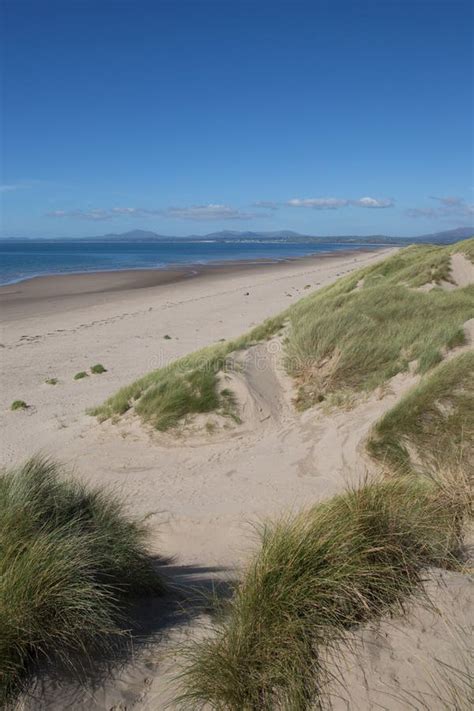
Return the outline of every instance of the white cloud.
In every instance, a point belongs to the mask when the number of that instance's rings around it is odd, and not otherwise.
[[[205,205],[197,205],[185,207],[168,207],[160,213],[166,217],[172,218],[203,221],[216,220],[242,220],[262,216],[261,213],[247,213],[233,207],[226,205],[213,203]]]
[[[58,218],[70,218],[86,220],[99,221],[111,219],[115,216],[112,210],[109,210],[97,208],[97,209],[82,210],[78,209],[72,210],[57,210],[47,213],[47,217]]]
[[[148,212],[147,211],[131,207],[115,207],[111,209],[111,213],[122,215],[134,215],[144,213]]]
[[[329,197],[325,198],[295,198],[290,200],[285,204],[291,207],[302,207],[322,210],[325,209],[337,209],[349,206],[353,206],[367,208],[381,208],[392,207],[394,204],[393,200],[387,199],[378,199],[371,197],[364,197],[356,199],[340,198]]]
[[[58,218],[70,218],[97,221],[109,220],[119,217],[141,217],[161,214],[162,210],[152,210],[144,208],[124,207],[113,207],[111,208],[93,208],[85,210],[80,209],[66,210],[57,210],[47,213],[47,217]]]
[[[294,198],[285,203],[291,207],[301,207],[317,209],[337,209],[348,205],[349,201],[345,199],[333,198]]]
[[[146,217],[158,215],[168,218],[202,221],[225,220],[242,220],[266,216],[266,214],[245,212],[231,206],[211,203],[212,204],[180,207],[170,207],[162,209],[153,209],[129,207],[95,208],[84,210],[80,209],[66,210],[57,210],[47,213],[47,216],[54,218],[70,218],[97,221],[109,220],[120,217]]]
[[[389,199],[378,199],[370,197],[362,197],[362,198],[351,201],[351,204],[356,206],[368,208],[385,208],[392,207],[394,204],[393,200]]]

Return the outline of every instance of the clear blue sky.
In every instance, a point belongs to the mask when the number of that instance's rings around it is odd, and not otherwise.
[[[262,0],[3,0],[3,63],[4,109],[1,188],[4,235],[59,236],[90,235],[141,228],[179,235],[229,229],[291,229],[312,234],[385,233],[409,236],[473,223],[472,9],[469,0],[270,1]]]

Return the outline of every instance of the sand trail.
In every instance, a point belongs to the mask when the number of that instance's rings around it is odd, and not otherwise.
[[[457,287],[463,287],[474,283],[474,265],[465,255],[458,253],[454,253],[451,258],[451,275]]]

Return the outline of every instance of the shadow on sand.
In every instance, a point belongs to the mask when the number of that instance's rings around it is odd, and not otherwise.
[[[70,666],[65,667],[60,660],[52,659],[30,670],[32,681],[27,691],[23,693],[19,705],[12,708],[28,711],[39,711],[46,708],[56,711],[64,709],[129,709],[128,705],[112,703],[114,680],[126,672],[133,678],[133,668],[137,667],[137,676],[143,677],[144,673],[152,674],[160,664],[159,659],[166,656],[166,652],[160,653],[157,645],[176,635],[196,618],[213,615],[213,600],[224,600],[231,596],[235,583],[234,570],[224,567],[179,565],[156,558],[157,569],[167,584],[167,593],[134,599],[125,611],[125,634],[115,637],[108,645],[88,650],[82,655],[75,655]],[[96,703],[97,696],[108,699],[107,703]]]

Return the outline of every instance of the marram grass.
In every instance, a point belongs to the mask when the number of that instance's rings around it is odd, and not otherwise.
[[[35,661],[56,660],[60,664],[74,668],[74,655],[87,653],[92,648],[104,648],[126,628],[125,600],[132,595],[162,591],[163,587],[147,551],[147,530],[143,525],[128,518],[118,500],[102,491],[90,489],[63,476],[57,464],[41,458],[33,458],[18,469],[5,472],[0,476],[0,704],[12,698],[27,680],[29,670]]]
[[[220,408],[225,413],[228,409],[228,402],[218,391],[218,373],[226,368],[226,360],[233,351],[240,350],[264,339],[269,338],[283,327],[286,314],[282,314],[265,322],[240,338],[209,346],[182,358],[162,368],[151,372],[128,386],[123,388],[101,405],[91,410],[90,414],[97,416],[101,421],[116,415],[122,415],[133,407],[142,420],[151,424],[157,429],[165,430],[177,424],[179,420],[187,415],[214,411]]]
[[[148,374],[122,389],[90,412],[101,420],[123,414],[132,408],[142,420],[161,430],[175,426],[187,415],[226,410],[218,389],[218,373],[226,368],[226,360],[231,353],[274,335],[287,323],[286,364],[288,372],[296,378],[299,388],[297,401],[300,407],[309,407],[331,396],[336,401],[339,395],[373,390],[399,373],[407,371],[411,363],[416,361],[419,373],[427,372],[439,363],[447,351],[465,343],[463,324],[474,315],[474,285],[448,291],[438,288],[442,283],[451,281],[450,260],[454,251],[470,256],[474,251],[474,238],[446,247],[419,245],[404,249],[380,263],[363,268],[300,300],[288,309],[239,338],[202,349]],[[418,291],[425,284],[436,285],[431,291]]]
[[[406,471],[418,467],[432,469],[455,464],[474,475],[474,351],[470,350],[451,359],[430,372],[376,423],[368,439],[367,448],[372,457],[389,466]]]
[[[450,566],[455,564],[467,499],[454,488],[448,488],[428,479],[395,477],[378,483],[368,483],[298,515],[267,524],[260,530],[261,546],[248,567],[230,602],[223,604],[218,621],[205,639],[194,643],[186,651],[187,663],[181,679],[183,692],[177,702],[181,708],[227,711],[304,711],[318,707],[325,675],[319,648],[338,644],[345,630],[354,625],[403,607],[409,596],[422,589],[423,570],[428,566]]]
[[[463,324],[474,316],[474,285],[446,291],[439,288],[421,292],[417,287],[451,278],[449,271],[451,253],[468,250],[474,239],[453,246],[436,248],[424,246],[410,247],[377,264],[350,275],[298,302],[290,312],[286,358],[287,369],[299,382],[298,402],[301,407],[309,407],[330,395],[345,392],[371,391],[387,382],[392,377],[409,369],[410,364],[416,364],[418,373],[427,372],[442,360],[446,352],[465,343]]]

